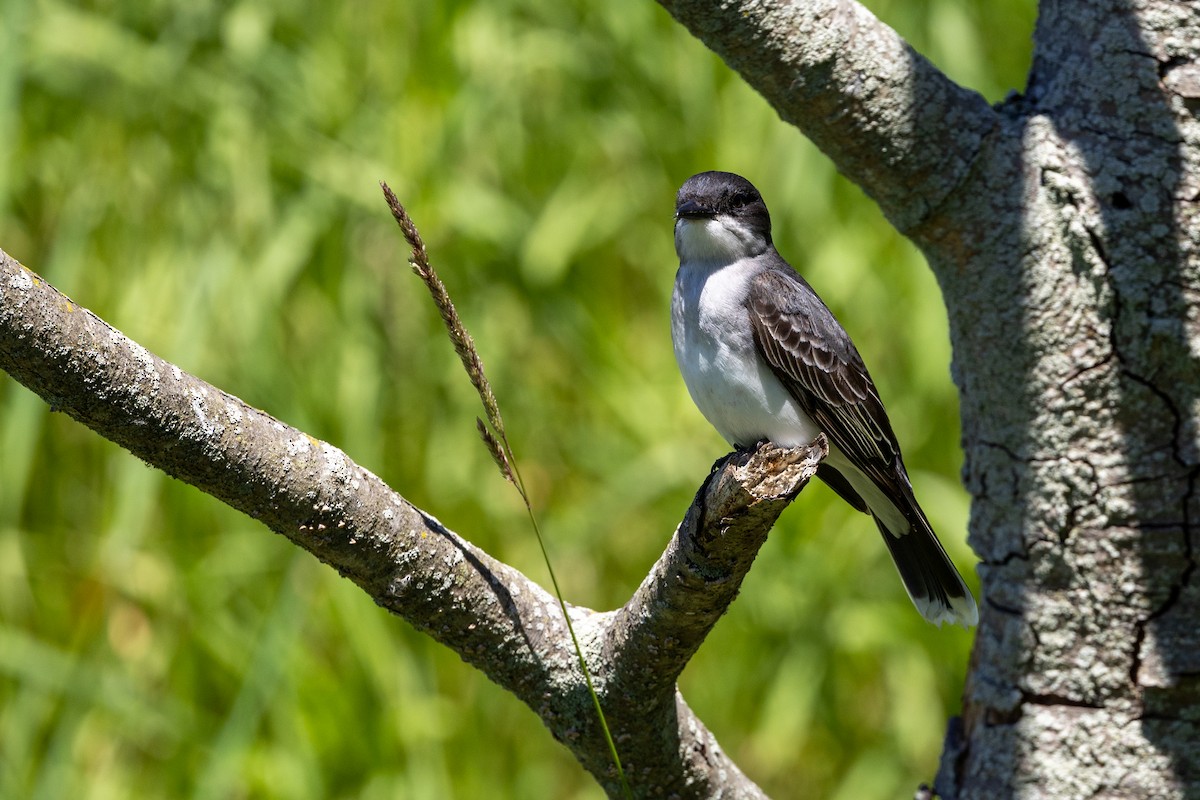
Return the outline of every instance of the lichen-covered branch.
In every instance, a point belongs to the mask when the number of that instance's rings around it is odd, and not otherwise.
[[[965,179],[998,118],[981,95],[955,84],[866,9],[852,0],[740,0],[715,4],[706,0],[658,0],[672,15],[732,67],[776,109],[782,119],[798,128],[830,157],[841,172],[869,193],[901,233],[920,226]]]
[[[664,691],[672,689],[676,679],[735,595],[765,539],[775,518],[804,484],[828,450],[823,435],[810,448],[793,450],[766,448],[750,453],[739,453],[711,476],[701,489],[675,537],[632,598],[616,615],[608,631],[615,657],[621,659],[620,675],[637,685],[656,684]],[[654,647],[621,648],[618,643],[629,640],[652,642]]]
[[[279,421],[148,352],[0,251],[0,367],[49,403],[153,465],[263,522],[354,581],[378,603],[456,652],[535,710],[550,730],[615,797],[619,787],[556,600],[534,582],[447,529],[337,449]],[[823,439],[808,447],[785,451],[767,445],[752,453],[735,453],[715,467],[661,560],[625,609],[604,614],[570,608],[636,797],[763,797],[761,791],[736,767],[674,689],[675,678],[732,599],[777,515],[810,479],[826,449]]]

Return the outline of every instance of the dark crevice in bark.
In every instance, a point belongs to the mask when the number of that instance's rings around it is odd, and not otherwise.
[[[1186,563],[1179,577],[1171,588],[1165,601],[1136,625],[1136,636],[1130,670],[1130,679],[1133,686],[1138,688],[1142,661],[1141,654],[1145,639],[1147,627],[1155,620],[1164,616],[1176,606],[1184,590],[1189,586],[1196,567],[1191,534],[1190,508],[1195,494],[1197,476],[1200,475],[1200,467],[1189,470],[1187,490],[1182,501],[1183,509],[1182,536]],[[1174,670],[1174,676],[1181,677],[1194,673],[1184,670]]]
[[[1180,56],[1173,56],[1159,61],[1157,72],[1160,80],[1165,79],[1170,72],[1177,68],[1190,65],[1193,61],[1189,58]]]
[[[1106,247],[1101,237],[1092,226],[1086,226],[1086,230],[1093,249],[1105,268],[1105,272],[1106,276],[1111,274],[1112,267]],[[1112,352],[1116,352],[1115,345]]]
[[[1183,467],[1190,467],[1182,453],[1181,448],[1183,425],[1183,419],[1170,395],[1157,386],[1153,381],[1144,378],[1127,368],[1122,368],[1122,375],[1144,387],[1158,398],[1166,408],[1172,420],[1172,457],[1177,464]]]
[[[1010,708],[1002,708],[992,707],[988,708],[984,721],[985,726],[990,727],[1005,727],[1014,725],[1019,722],[1024,715],[1022,704],[1018,702]]]
[[[1063,389],[1067,388],[1077,381],[1089,376],[1093,373],[1102,372],[1112,364],[1114,355],[1111,351],[1100,360],[1090,364],[1079,367],[1070,373],[1063,381]]]
[[[1027,551],[1010,551],[999,559],[980,562],[989,566],[1000,567],[1009,565],[1012,561],[1018,561],[1029,562],[1031,557]]]
[[[1049,694],[1022,693],[1022,704],[1034,705],[1048,707],[1067,707],[1099,710],[1105,708],[1105,704],[1089,703],[1061,695]]]
[[[982,446],[998,450],[1002,452],[1014,462],[1023,463],[1029,463],[1032,459],[1023,458],[1017,454],[1009,447],[1004,443],[982,440],[978,443]]]
[[[983,603],[1001,613],[1020,617],[1024,612],[1020,609],[1006,606],[990,597],[985,597]],[[1006,563],[1012,559],[1008,558],[1002,563]],[[1028,560],[1027,556],[1022,560]]]

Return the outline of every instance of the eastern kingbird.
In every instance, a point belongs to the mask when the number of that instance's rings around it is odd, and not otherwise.
[[[779,446],[800,446],[825,433],[830,450],[816,474],[855,509],[872,515],[888,547],[910,598],[924,618],[938,625],[949,620],[970,627],[979,619],[975,600],[942,547],[915,498],[898,445],[877,390],[851,338],[806,281],[777,252],[772,242],[770,214],[759,192],[744,177],[714,170],[689,177],[677,195],[674,234],[680,264],[674,287],[671,314],[674,351],[689,393],[702,414],[733,447],[749,448],[766,439]]]

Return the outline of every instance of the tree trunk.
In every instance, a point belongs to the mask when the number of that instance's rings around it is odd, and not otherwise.
[[[1200,509],[1194,490],[1198,454],[1195,416],[1200,409],[1200,276],[1197,269],[1200,130],[1200,22],[1194,5],[1180,2],[1044,2],[1035,36],[1035,56],[1027,91],[989,110],[980,98],[955,86],[871,15],[853,3],[743,4],[717,9],[699,1],[661,2],[724,58],[878,202],[893,223],[922,249],[941,284],[950,319],[955,379],[961,392],[966,484],[973,497],[970,541],[982,560],[982,617],[965,691],[963,720],[952,722],[936,788],[945,798],[1055,797],[1200,797],[1200,741],[1195,704],[1200,666],[1192,524]]]
[[[1194,709],[1200,658],[1193,552],[1200,333],[1197,316],[1197,125],[1193,112],[1200,90],[1196,13],[1179,4],[1046,3],[1038,23],[1035,60],[1026,95],[1005,103],[977,168],[956,193],[945,214],[914,235],[939,276],[951,319],[956,380],[961,390],[967,485],[973,496],[971,544],[980,556],[985,606],[965,695],[963,725],[952,732],[937,786],[944,797],[1177,797],[1200,795],[1200,738]]]

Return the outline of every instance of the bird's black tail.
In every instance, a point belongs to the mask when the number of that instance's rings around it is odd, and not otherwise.
[[[923,514],[918,510],[908,532],[898,536],[891,532],[878,517],[874,517],[912,602],[925,619],[939,626],[944,622],[956,623],[968,627],[978,623],[978,610],[973,596],[943,548]]]

